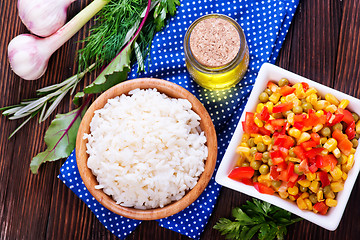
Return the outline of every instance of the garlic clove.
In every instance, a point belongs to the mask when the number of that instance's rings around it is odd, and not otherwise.
[[[45,72],[47,68],[49,57],[45,51],[38,47],[38,44],[41,44],[41,39],[35,36],[28,34],[21,34],[11,40],[8,46],[8,55],[9,61],[11,68],[17,75],[26,80],[35,80],[41,77]]]
[[[54,33],[65,24],[66,20],[67,8],[74,0],[18,0],[18,6],[19,16],[22,21],[28,30],[36,35],[43,37],[49,36]]]

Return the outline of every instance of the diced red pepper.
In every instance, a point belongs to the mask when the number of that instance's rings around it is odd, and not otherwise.
[[[261,112],[257,114],[257,116],[260,120],[265,121],[269,120],[270,116],[270,114],[267,107],[265,106],[264,106]]]
[[[270,187],[267,187],[267,186],[263,184],[258,182],[254,182],[254,186],[258,192],[265,194],[269,194],[270,195],[274,194],[275,191]]]
[[[275,130],[278,130],[282,128],[286,124],[285,119],[273,119],[268,121]]]
[[[307,83],[303,82],[301,82],[303,88],[305,92],[309,89],[309,85]]]
[[[286,85],[282,87],[277,91],[283,96],[286,96],[292,93],[296,90],[295,88],[287,85]]]
[[[246,112],[245,119],[246,120],[242,122],[243,129],[245,133],[250,133],[248,134],[254,133],[258,133],[259,129],[259,127],[255,124],[254,119],[254,113],[248,112]]]
[[[267,84],[267,88],[269,88],[272,92],[276,92],[279,87],[273,82],[269,81]]]
[[[271,131],[266,129],[267,128],[262,127],[260,128],[259,128],[258,132],[260,132],[258,133],[262,135],[266,135],[270,136],[272,132]]]
[[[330,182],[327,172],[323,171],[319,171],[319,177],[322,184],[322,186],[323,188],[329,185],[330,183]]]
[[[282,134],[278,134],[280,135],[273,136],[274,140],[274,145],[281,146],[288,149],[293,146],[295,142],[293,138],[289,136]]]
[[[280,173],[281,172],[277,171],[277,167],[278,166],[274,165],[270,167],[270,176],[272,180],[277,180]]]
[[[318,169],[319,168],[315,165],[317,164],[310,164],[309,169],[310,172],[315,173]]]
[[[331,170],[333,170],[337,163],[337,159],[332,155],[327,155],[321,156],[323,155],[317,155],[316,158],[316,166],[319,168],[323,168],[329,166],[331,167]]]
[[[295,122],[293,126],[299,130],[302,130],[304,128],[304,124],[301,122]]]
[[[342,133],[339,129],[335,129],[333,133],[332,132],[332,137],[337,140],[338,144],[339,145],[337,145],[341,152],[343,152],[346,156],[350,155],[353,144],[351,142],[347,137],[346,135]]]
[[[354,119],[351,112],[345,109],[339,108],[337,109],[337,113],[344,115],[343,119],[341,120],[348,124],[350,124],[353,120],[354,122]]]
[[[317,202],[313,207],[316,211],[323,215],[325,215],[327,212],[329,208],[324,202]]]
[[[311,133],[311,138],[317,145],[320,144],[320,140],[321,138],[319,134],[315,132],[316,133]]]
[[[301,146],[305,149],[314,148],[318,145],[315,141],[311,140],[301,143]]]
[[[356,134],[355,129],[355,121],[352,121],[347,127],[345,131],[347,136],[348,136],[348,139],[351,140],[355,137]]]
[[[286,103],[281,103],[273,107],[273,108],[272,112],[275,113],[285,112],[291,110],[293,107],[293,102],[284,102]]]
[[[303,160],[306,159],[305,151],[303,147],[301,145],[297,145],[299,146],[295,146],[293,149],[294,154],[295,153],[297,157]]]
[[[329,119],[328,124],[330,126],[332,126],[336,124],[336,123],[340,123],[343,120],[344,116],[343,114],[335,114]]]
[[[305,155],[306,157],[311,159],[315,157],[321,153],[324,149],[325,148],[314,148],[310,150],[305,152]]]
[[[286,170],[281,171],[279,177],[277,178],[283,181],[287,181],[285,182],[289,181],[290,176],[292,176],[294,172],[294,164],[293,162],[289,162]]]
[[[294,116],[294,122],[303,122],[307,117],[307,115],[305,114],[298,114]]]
[[[280,150],[272,150],[274,151],[270,151],[270,156],[274,165],[278,165],[283,162],[284,162],[284,159]]]
[[[245,179],[240,179],[239,181],[247,185],[252,186],[253,184],[253,183],[252,179],[244,178]]]
[[[233,169],[228,176],[230,178],[234,180],[241,181],[239,180],[245,179],[249,179],[253,177],[255,171],[254,170],[252,167],[239,167],[234,169]]]
[[[262,156],[263,154],[259,152],[256,152],[254,156],[254,159],[257,160],[261,160],[262,158]]]

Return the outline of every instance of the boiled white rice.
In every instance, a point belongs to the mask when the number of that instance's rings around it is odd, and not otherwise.
[[[86,145],[89,156],[87,164],[97,178],[99,184],[95,187],[102,190],[119,204],[123,206],[144,209],[163,207],[173,201],[181,199],[187,191],[193,188],[204,170],[204,161],[208,154],[206,143],[206,138],[199,126],[200,117],[192,110],[191,104],[188,100],[170,98],[164,94],[160,94],[156,89],[150,89],[144,90],[136,89],[125,95],[108,100],[107,104],[103,108],[96,111],[90,125],[90,134],[85,134],[83,138],[89,140]]]

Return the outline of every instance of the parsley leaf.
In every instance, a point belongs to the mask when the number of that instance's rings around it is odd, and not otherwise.
[[[243,240],[251,240],[257,232],[259,240],[271,240],[275,239],[282,240],[287,233],[286,226],[290,225],[303,219],[301,218],[292,218],[291,213],[269,203],[260,201],[253,198],[253,202],[247,201],[247,203],[240,207],[234,208],[231,215],[235,218],[235,222],[225,218],[220,219],[213,228],[220,231],[222,235],[225,235],[226,239]]]

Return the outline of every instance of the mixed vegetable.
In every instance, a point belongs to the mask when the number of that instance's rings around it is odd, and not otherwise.
[[[337,206],[336,194],[344,188],[344,183],[347,178],[347,174],[353,166],[355,149],[358,145],[358,140],[360,132],[360,125],[359,116],[346,109],[349,103],[348,99],[338,100],[334,95],[327,93],[323,99],[316,89],[303,82],[291,85],[287,79],[283,78],[277,84],[271,81],[268,82],[267,87],[259,96],[260,103],[256,106],[256,113],[248,112],[242,124],[244,132],[241,142],[236,150],[239,156],[235,167],[227,177],[255,187],[260,193],[271,194],[277,193],[282,198],[296,201],[298,207],[303,210],[310,210],[325,215],[329,208]]]

